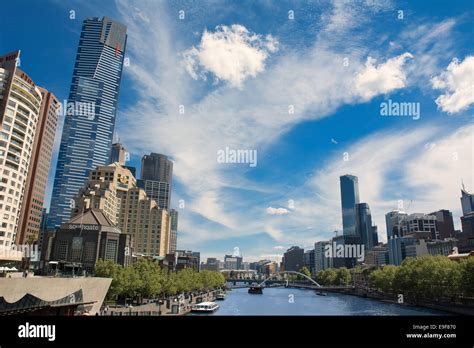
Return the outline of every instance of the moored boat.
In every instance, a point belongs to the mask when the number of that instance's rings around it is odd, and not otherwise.
[[[227,295],[223,292],[219,293],[216,295],[216,300],[224,300],[226,296]]]
[[[193,312],[204,313],[208,313],[213,312],[219,308],[219,304],[218,306],[215,302],[201,302],[203,303],[196,304],[192,306],[191,311]]]

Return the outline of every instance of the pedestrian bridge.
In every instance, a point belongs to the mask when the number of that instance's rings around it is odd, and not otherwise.
[[[229,287],[233,289],[238,288],[248,288],[252,286],[267,287],[281,287],[279,286],[302,288],[325,290],[334,290],[353,289],[355,286],[325,286],[321,285],[313,279],[306,275],[300,272],[292,271],[282,271],[270,275],[262,280],[252,279],[227,279],[227,282],[233,284],[233,285]],[[288,275],[295,275],[304,279],[302,280],[298,280],[280,279]]]

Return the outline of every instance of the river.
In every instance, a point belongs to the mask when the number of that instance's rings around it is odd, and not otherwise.
[[[309,290],[289,288],[264,288],[263,295],[249,294],[247,288],[228,291],[225,301],[216,301],[221,306],[218,310],[210,315],[330,315],[339,315],[348,316],[361,315],[365,316],[378,315],[446,315],[446,313],[433,310],[415,307],[411,307],[387,303],[376,300],[335,293],[327,293],[327,296],[318,296],[314,290]]]

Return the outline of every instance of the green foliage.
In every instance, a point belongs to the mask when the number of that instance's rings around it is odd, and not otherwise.
[[[351,273],[347,268],[343,267],[338,269],[332,268],[322,270],[317,273],[316,280],[319,284],[327,286],[332,286],[349,285],[351,281]]]
[[[461,277],[460,282],[460,286],[464,291],[466,296],[469,296],[473,297],[474,295],[474,257],[469,257],[469,258],[461,263],[460,266]]]
[[[220,273],[206,270],[201,272],[196,272],[191,269],[185,269],[175,273],[160,269],[159,265],[152,260],[140,259],[132,265],[127,267],[123,267],[111,261],[98,260],[95,269],[95,276],[102,277],[112,278],[112,283],[107,296],[110,299],[115,299],[120,296],[126,298],[154,298],[162,296],[170,296],[180,293],[184,293],[198,290],[211,289],[224,286],[225,282],[224,276]]]
[[[369,274],[369,284],[370,286],[381,290],[387,292],[389,292],[393,290],[395,276],[397,271],[397,267],[393,265],[387,265],[382,268],[374,271]]]
[[[305,266],[303,267],[298,271],[301,273],[309,277],[311,277],[311,273],[309,269]]]
[[[373,271],[369,276],[369,285],[385,292],[394,292],[403,293],[419,300],[436,300],[443,298],[462,295],[471,296],[474,294],[474,259],[471,258],[460,263],[449,260],[446,256],[439,256],[425,255],[414,258],[406,258],[400,266],[386,266],[381,269]]]

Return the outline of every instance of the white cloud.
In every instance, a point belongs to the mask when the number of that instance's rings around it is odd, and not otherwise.
[[[249,77],[254,77],[265,69],[265,61],[270,54],[278,50],[278,41],[269,34],[264,37],[251,32],[241,25],[235,24],[229,27],[224,25],[217,26],[214,32],[209,32],[205,30],[202,36],[201,41],[197,48],[194,46],[183,53],[183,63],[186,70],[195,80],[199,78],[206,79],[206,73],[212,73],[219,80],[227,81],[231,85],[237,87],[241,87],[244,81]]]
[[[450,114],[459,112],[467,109],[470,105],[474,103],[474,56],[468,56],[460,63],[457,59],[453,59],[445,71],[431,79],[432,87],[435,89],[444,90],[445,92],[436,99],[436,103],[441,110]]]
[[[363,49],[350,51],[350,66],[343,67],[343,55],[337,50],[328,48],[328,41],[317,41],[304,48],[283,51],[265,68],[267,72],[259,74],[257,66],[228,73],[222,59],[207,62],[208,67],[203,66],[198,53],[211,52],[202,48],[202,40],[190,57],[196,61],[188,62],[197,79],[210,73],[232,85],[242,83],[241,88],[229,88],[220,84],[212,86],[193,83],[191,76],[176,64],[176,56],[190,44],[180,40],[172,21],[165,16],[149,18],[151,23],[144,23],[130,18],[131,5],[124,1],[119,8],[134,40],[129,40],[129,52],[132,64],[128,67],[137,93],[137,103],[128,110],[120,109],[118,127],[124,130],[121,136],[129,150],[138,155],[151,151],[166,153],[175,159],[174,179],[186,204],[180,212],[180,245],[185,248],[211,240],[233,238],[265,233],[283,245],[297,244],[310,245],[316,240],[332,236],[332,231],[341,225],[338,175],[350,172],[360,176],[362,198],[369,203],[381,233],[384,228],[383,215],[395,205],[405,188],[388,179],[388,168],[400,168],[393,163],[406,163],[417,154],[411,149],[428,140],[433,131],[425,129],[407,132],[375,134],[349,147],[350,161],[343,164],[340,154],[315,174],[321,181],[321,187],[312,181],[300,189],[285,195],[278,185],[264,187],[244,178],[248,168],[219,165],[216,160],[216,151],[225,147],[258,149],[260,158],[264,158],[267,147],[295,125],[309,119],[316,120],[331,114],[342,105],[355,103],[380,93],[388,93],[407,84],[404,70],[404,62],[408,55],[408,48],[393,54],[386,62],[377,66],[373,61],[364,67],[367,55]],[[295,209],[283,217],[268,215],[262,206],[282,206],[290,199],[295,200]],[[140,2],[141,13],[168,13],[164,3]],[[261,50],[272,51],[270,40],[248,32],[247,37],[257,36]],[[250,70],[256,71],[256,78],[239,77],[240,72]],[[399,190],[398,194],[383,195],[386,189]],[[178,114],[179,105],[185,105],[185,114]],[[296,113],[289,115],[288,105],[293,105]],[[358,90],[354,81],[361,74]],[[348,146],[341,138],[338,146]],[[265,252],[272,253],[273,248],[270,244]],[[209,41],[216,40],[211,31]],[[229,44],[223,39],[222,46]],[[315,226],[308,230],[304,226]],[[277,199],[267,199],[271,195]]]
[[[284,246],[278,245],[273,247],[275,248],[273,249],[278,250],[282,250],[286,249]]]
[[[369,100],[373,97],[379,94],[385,94],[397,89],[402,88],[406,86],[406,75],[403,68],[407,58],[413,58],[412,54],[407,52],[403,54],[389,59],[384,63],[377,66],[375,65],[376,61],[373,57],[368,57],[364,70],[359,73],[356,77],[355,84],[356,93],[361,96],[363,100]]]
[[[279,208],[267,207],[266,210],[267,214],[272,215],[284,215],[289,213],[289,210],[285,208]]]

